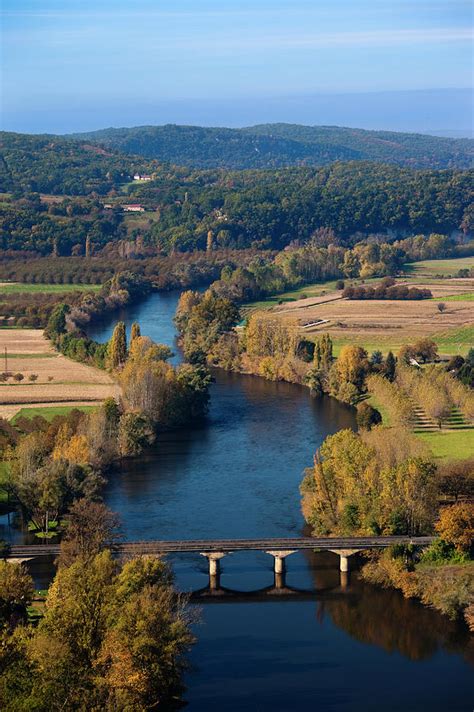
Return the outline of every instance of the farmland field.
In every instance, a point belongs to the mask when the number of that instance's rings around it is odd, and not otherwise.
[[[470,269],[474,268],[474,256],[469,257],[457,258],[450,259],[428,260],[410,263],[406,264],[404,269],[407,274],[415,276],[427,275],[434,277],[438,275],[448,276],[449,275],[455,276],[458,271],[462,269]]]
[[[93,405],[86,406],[78,404],[71,403],[65,406],[57,406],[41,405],[37,407],[25,408],[21,408],[17,413],[12,420],[13,424],[20,417],[30,418],[29,419],[40,416],[49,421],[53,420],[54,417],[60,415],[60,416],[67,415],[72,409],[76,408],[81,411],[86,412],[91,412],[97,407]]]
[[[46,294],[53,293],[57,294],[80,291],[97,291],[101,289],[101,284],[33,284],[9,282],[2,282],[0,285],[0,294],[16,294],[37,293]]]
[[[89,405],[96,404],[108,397],[118,395],[119,389],[107,372],[71,360],[55,352],[50,342],[45,339],[41,330],[25,329],[0,330],[0,354],[4,355],[4,348],[10,354],[7,358],[7,367],[10,374],[21,373],[24,379],[16,382],[11,375],[5,383],[0,383],[0,417],[11,418],[23,408],[30,406],[38,407],[69,404],[67,406]],[[38,376],[35,382],[29,380],[31,375]],[[5,364],[2,358],[0,370],[5,370]]]
[[[272,311],[283,319],[297,324],[302,332],[312,340],[325,332],[330,333],[336,348],[336,355],[341,346],[348,343],[358,344],[370,351],[378,349],[383,351],[398,350],[403,344],[413,342],[422,337],[431,337],[439,343],[441,351],[448,353],[465,353],[473,343],[474,303],[470,301],[458,301],[447,304],[444,312],[440,313],[433,300],[413,301],[371,300],[361,301],[332,298],[328,295],[325,301],[308,299],[274,307]]]
[[[406,265],[406,273],[396,280],[398,284],[406,284],[411,287],[426,288],[432,292],[432,299],[414,301],[382,300],[348,300],[342,298],[342,293],[335,288],[336,281],[309,285],[243,307],[244,316],[257,309],[269,310],[283,320],[295,323],[306,337],[313,340],[325,332],[331,333],[336,357],[344,344],[357,344],[371,352],[376,350],[397,352],[401,346],[423,337],[430,337],[437,343],[442,354],[465,354],[474,344],[474,277],[453,277],[459,270],[474,267],[474,257],[445,260],[429,260]],[[381,279],[367,279],[364,284],[375,285]],[[360,280],[345,280],[346,284],[360,283]],[[437,309],[440,302],[444,303],[444,312]]]

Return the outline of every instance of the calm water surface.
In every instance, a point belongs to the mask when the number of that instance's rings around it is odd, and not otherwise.
[[[473,676],[474,645],[465,629],[393,591],[383,591],[363,583],[353,571],[349,582],[340,580],[337,558],[331,554],[295,554],[288,558],[284,589],[274,590],[273,558],[263,553],[241,552],[223,559],[220,585],[228,595],[200,599],[201,621],[196,627],[197,641],[190,656],[192,667],[186,678],[188,709],[194,712],[225,711],[285,712],[319,710],[368,712],[372,710],[437,711],[471,711],[474,703]],[[328,434],[355,424],[352,412],[331,399],[313,400],[302,387],[216,371],[207,423],[161,436],[153,449],[112,476],[106,492],[106,503],[120,514],[128,539],[297,536],[304,532],[298,490],[304,468],[310,465],[316,448]],[[155,295],[119,315],[129,324],[138,320],[143,334],[175,347],[173,320],[178,294],[163,295]],[[207,590],[207,561],[195,554],[171,557],[178,585],[183,590]],[[109,320],[90,329],[90,336],[102,341],[109,337],[113,326]]]

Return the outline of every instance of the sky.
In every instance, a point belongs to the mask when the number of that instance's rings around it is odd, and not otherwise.
[[[332,113],[344,120],[344,97],[348,96],[348,119],[359,101],[353,95],[398,96],[393,92],[413,92],[415,112],[420,101],[439,90],[457,90],[472,87],[472,2],[463,0],[2,0],[2,56],[1,91],[2,127],[13,130],[66,132],[121,125],[173,122],[239,126],[252,122],[252,116],[281,121],[282,110],[289,121],[293,105],[294,123],[299,121],[309,100],[311,124]],[[455,110],[452,116],[430,116],[431,129],[452,128],[440,124],[457,120]],[[318,111],[317,96],[331,108]],[[436,105],[424,106],[425,115],[436,111]],[[458,119],[468,125],[472,116],[468,115]],[[370,123],[370,105],[364,120]]]

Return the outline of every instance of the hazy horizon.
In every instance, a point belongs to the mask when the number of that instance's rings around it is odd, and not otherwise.
[[[312,126],[337,126],[357,129],[393,131],[437,135],[455,138],[473,138],[472,115],[473,92],[469,89],[440,89],[436,90],[349,93],[343,94],[323,94],[308,96],[268,97],[259,101],[255,99],[218,101],[190,100],[157,103],[153,105],[132,107],[127,110],[113,105],[107,108],[100,106],[93,110],[82,111],[74,105],[62,110],[55,107],[33,114],[12,115],[4,111],[2,130],[36,134],[44,133],[63,134],[87,132],[110,128],[119,128],[143,126],[161,126],[169,124],[210,127],[244,128],[260,124],[282,123]],[[395,111],[401,103],[409,104],[409,113]]]
[[[292,0],[216,0],[172,0],[12,0],[2,0],[2,128],[15,131],[63,133],[94,130],[104,127],[170,123],[237,127],[259,123],[282,122],[314,125],[333,124],[360,128],[472,135],[472,9],[470,0],[354,0]]]

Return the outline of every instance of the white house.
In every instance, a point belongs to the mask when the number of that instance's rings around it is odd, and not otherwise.
[[[123,207],[123,211],[128,212],[144,212],[145,208],[139,204],[128,204],[121,207]]]

